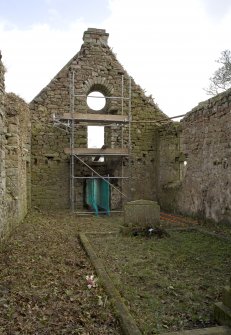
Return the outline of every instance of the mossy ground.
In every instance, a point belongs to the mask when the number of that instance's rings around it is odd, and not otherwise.
[[[231,263],[231,243],[196,231],[171,231],[170,237],[159,239],[155,237],[151,238],[126,236],[118,234],[106,236],[89,235],[91,242],[107,268],[117,288],[125,299],[127,305],[141,330],[145,334],[157,334],[169,331],[208,327],[214,325],[213,314],[214,302],[220,300],[223,286],[229,282]],[[220,226],[219,232],[223,231]]]

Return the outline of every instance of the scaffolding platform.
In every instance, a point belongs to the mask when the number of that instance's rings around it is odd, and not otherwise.
[[[60,118],[63,120],[69,120],[71,119],[77,122],[81,122],[94,123],[120,123],[127,123],[130,121],[129,120],[128,116],[124,115],[101,114],[84,113],[64,113],[64,115]]]
[[[104,149],[96,148],[75,148],[73,149],[69,148],[65,148],[64,151],[67,154],[73,154],[79,156],[102,156],[100,157],[109,156],[127,156],[129,155],[129,151],[128,148],[108,148]]]
[[[87,213],[82,211],[80,207],[77,211],[77,203],[79,206],[79,201],[77,198],[77,189],[79,186],[82,190],[82,204],[90,206],[90,212],[98,213],[99,207],[102,214],[102,208],[106,214],[111,212],[110,206],[111,196],[111,190],[120,194],[120,201],[117,203],[123,205],[123,201],[129,197],[123,191],[125,179],[129,184],[130,176],[131,126],[131,77],[128,77],[128,85],[125,97],[124,81],[124,77],[123,73],[119,74],[121,78],[121,96],[104,96],[105,99],[110,99],[113,107],[113,100],[117,99],[116,108],[112,109],[109,108],[98,110],[94,113],[88,106],[84,110],[82,105],[80,111],[76,97],[86,99],[91,96],[84,94],[76,94],[76,85],[78,74],[70,68],[69,78],[70,82],[69,90],[70,100],[69,111],[57,116],[53,115],[54,126],[59,127],[69,133],[70,139],[70,147],[64,149],[64,153],[70,156],[70,206],[73,213]],[[106,127],[109,138],[101,148],[90,148],[78,147],[78,129],[83,129],[80,127],[88,127],[89,125]],[[115,158],[116,156],[116,176],[108,174],[107,177],[102,176],[92,165],[98,167],[100,163],[105,168],[109,162],[113,166]],[[77,164],[81,164],[91,172],[92,176],[75,176]],[[120,130],[119,147],[113,148],[114,144],[110,138],[111,134],[109,134],[114,131]],[[124,176],[124,168],[125,158],[127,163],[128,175]],[[104,162],[100,162],[99,157],[107,157],[108,161]],[[117,173],[120,165],[121,173]],[[117,180],[116,184],[111,179]],[[124,131],[126,131],[125,137],[124,141]],[[91,158],[86,161],[86,157]],[[117,112],[113,115],[112,111]],[[85,113],[81,111],[87,110]],[[103,195],[103,203],[101,197]]]

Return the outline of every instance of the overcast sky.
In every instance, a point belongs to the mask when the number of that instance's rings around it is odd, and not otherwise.
[[[139,85],[154,97],[155,101],[166,114],[173,116],[186,113],[200,102],[209,98],[202,88],[208,87],[208,80],[218,66],[215,60],[219,57],[222,50],[231,49],[231,0],[88,0],[0,0],[0,47],[3,57],[3,61],[7,69],[6,78],[6,90],[18,94],[28,102],[41,91],[57,73],[81,48],[83,32],[89,27],[104,28],[109,34],[109,45],[116,54],[119,61]]]

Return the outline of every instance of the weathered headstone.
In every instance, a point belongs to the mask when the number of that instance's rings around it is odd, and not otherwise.
[[[123,232],[127,232],[132,231],[135,229],[144,229],[152,227],[158,227],[160,223],[160,207],[157,202],[149,200],[137,200],[126,203],[124,209],[124,223]]]

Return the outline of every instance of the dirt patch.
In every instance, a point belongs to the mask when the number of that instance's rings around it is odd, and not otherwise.
[[[46,214],[37,212],[29,215],[25,221],[14,232],[0,252],[0,334],[5,335],[17,335],[36,334],[40,335],[51,334],[80,334],[84,335],[93,334],[121,334],[118,323],[112,313],[112,306],[103,289],[99,285],[90,289],[87,286],[86,276],[95,273],[78,240],[78,233],[80,229],[92,230],[92,221],[99,228],[104,229],[104,220],[100,220],[90,217],[82,219],[68,213]],[[108,221],[105,226],[109,230]]]
[[[208,232],[216,234],[222,237],[228,238],[231,239],[231,224],[218,222],[218,223],[211,221],[206,221],[199,219],[195,219],[188,217],[186,217],[179,215],[169,213],[161,212],[160,216],[161,220],[161,226],[167,228],[171,228],[176,227],[185,228],[192,227],[204,230],[207,230]]]

